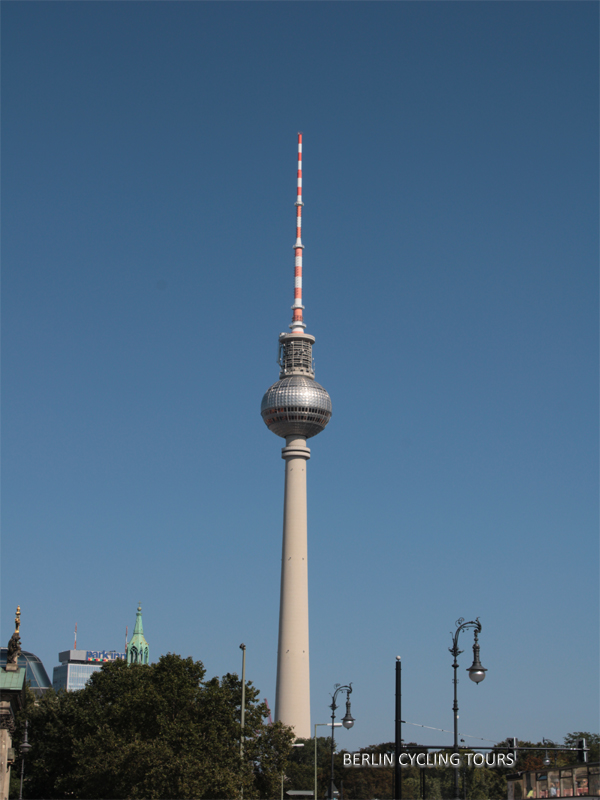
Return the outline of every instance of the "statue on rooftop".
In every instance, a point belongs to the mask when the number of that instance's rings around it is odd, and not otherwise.
[[[19,629],[20,629],[20,617],[21,611],[19,605],[17,608],[15,619],[15,630],[8,643],[7,651],[7,664],[12,664],[16,665],[18,660],[19,655],[21,655],[21,645]]]

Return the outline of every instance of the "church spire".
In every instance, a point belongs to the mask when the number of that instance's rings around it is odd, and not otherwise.
[[[134,663],[149,664],[149,646],[144,636],[143,628],[141,602],[137,609],[135,626],[131,640],[127,645],[126,656],[128,664]]]

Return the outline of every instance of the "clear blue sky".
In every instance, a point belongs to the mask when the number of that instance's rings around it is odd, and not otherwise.
[[[313,722],[326,722],[333,683],[353,681],[354,730],[339,735],[349,749],[393,739],[394,662],[403,656],[404,720],[452,729],[451,632],[458,617],[482,619],[481,659],[489,674],[478,688],[467,679],[473,634],[464,634],[459,690],[460,732],[497,741],[507,736],[561,739],[568,731],[598,729],[598,4],[593,2],[69,3],[6,2],[2,4],[3,519],[2,644],[10,637],[15,606],[22,604],[22,646],[40,655],[51,675],[59,651],[72,647],[75,621],[83,649],[121,649],[140,600],[152,658],[169,651],[203,660],[209,675],[241,670],[240,642],[247,644],[247,674],[274,707],[284,472],[281,445],[259,418],[261,396],[277,378],[277,337],[292,321],[296,132],[304,132],[304,290],[306,330],[316,336],[316,377],[333,397],[333,421],[311,444],[309,468],[309,571]],[[444,744],[452,737],[406,726],[405,738]]]

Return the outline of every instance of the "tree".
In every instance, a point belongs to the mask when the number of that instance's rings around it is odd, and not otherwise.
[[[406,766],[401,768],[402,790],[403,797],[412,800],[423,797],[427,800],[438,800],[454,796],[454,769],[448,766]],[[459,772],[460,795],[471,800],[481,800],[482,796],[490,800],[504,800],[507,795],[506,774],[514,770],[507,768],[499,768],[475,767],[473,762],[469,765],[467,755],[475,751],[461,750],[462,760]],[[385,800],[393,797],[393,768],[383,766],[347,767],[343,769],[344,797],[348,800],[370,797],[376,797]],[[394,754],[394,743],[390,742],[363,748],[358,753],[370,755],[370,763],[385,763],[383,756]],[[408,755],[427,754],[429,748],[413,743],[403,744],[403,749]],[[437,754],[450,757],[453,750],[442,750]]]
[[[205,671],[202,663],[168,654],[152,665],[127,664],[122,661],[110,662],[93,675],[83,691],[69,693],[48,691],[37,705],[27,707],[32,750],[28,758],[24,791],[25,797],[64,798],[68,797],[103,798],[238,798],[242,789],[246,798],[271,797],[282,769],[286,768],[293,738],[292,730],[281,724],[266,726],[267,707],[257,702],[258,692],[250,682],[246,682],[245,736],[244,759],[240,757],[240,738],[241,682],[236,674],[204,681]]]
[[[584,738],[589,749],[588,754],[588,762],[598,762],[600,759],[600,735],[596,733],[586,732],[572,732],[574,733],[567,734],[564,739],[564,745],[568,747],[577,747],[577,743],[579,739]],[[569,762],[576,762],[576,754],[571,752]]]
[[[314,772],[315,740],[311,738],[300,738],[295,742],[304,746],[293,748],[287,768],[284,774],[284,785],[286,789],[301,790],[312,790],[314,786]],[[331,737],[317,737],[317,797],[325,797],[328,790],[331,766]]]
[[[342,776],[345,798],[361,798],[372,797],[387,800],[393,797],[393,777],[394,771],[392,767],[368,767],[344,767]],[[394,743],[391,742],[368,746],[359,750],[360,755],[367,754],[371,760],[375,758],[374,763],[378,763],[379,755],[393,755],[395,750]]]

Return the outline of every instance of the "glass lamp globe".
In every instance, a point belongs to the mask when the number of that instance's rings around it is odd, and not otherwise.
[[[477,684],[485,679],[485,675],[486,669],[482,668],[481,665],[472,665],[468,670],[470,679]]]
[[[350,701],[346,701],[346,714],[342,719],[342,723],[345,728],[349,729],[353,727],[355,721],[351,714],[350,709]]]

